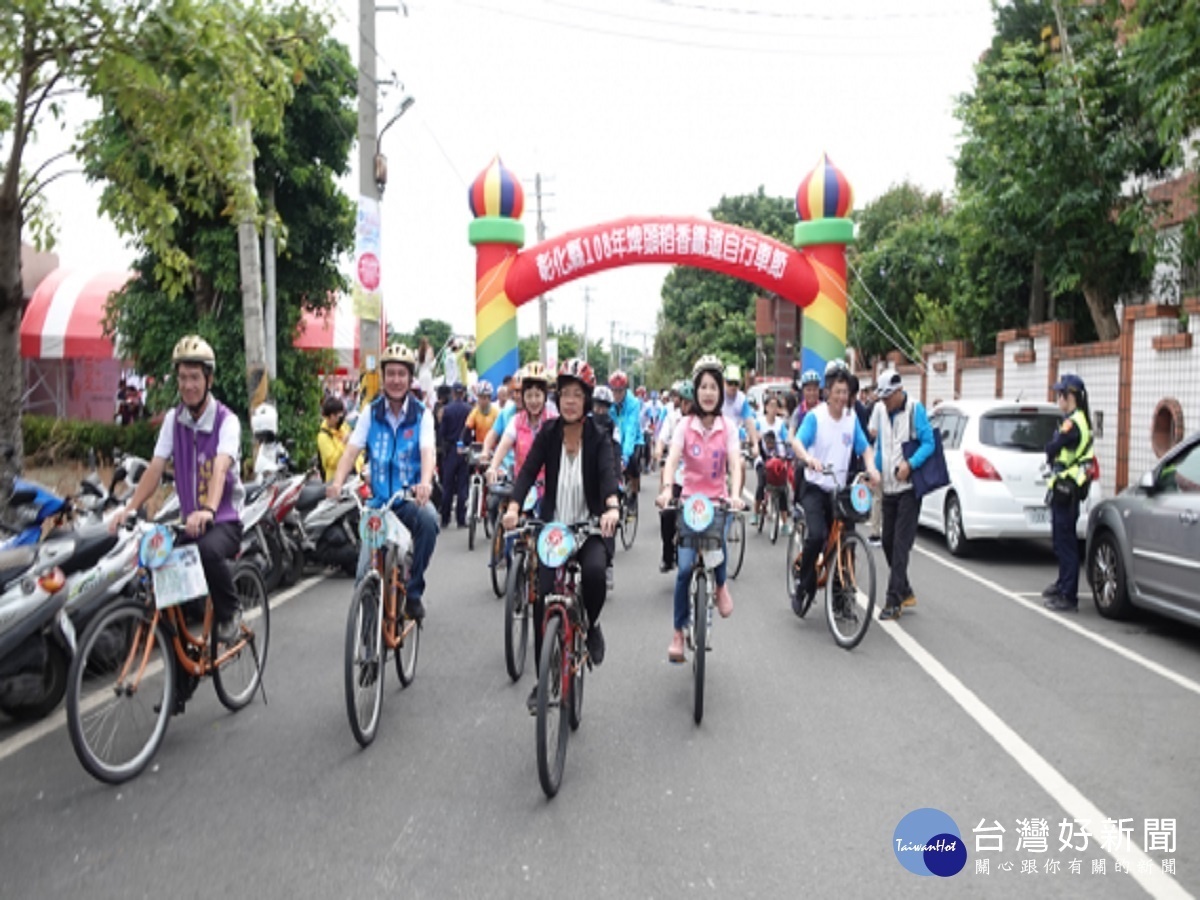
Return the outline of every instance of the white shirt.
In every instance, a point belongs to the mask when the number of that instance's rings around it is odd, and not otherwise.
[[[659,438],[662,443],[669,448],[672,444],[673,436],[684,416],[678,408],[672,407],[663,423]],[[682,486],[684,466],[681,458],[681,464],[677,467],[674,481],[676,485]]]
[[[573,458],[568,454],[565,442],[561,452],[561,459],[556,498],[556,517],[561,523],[572,524],[587,520],[589,515],[582,477],[582,446]]]
[[[835,419],[830,415],[827,404],[821,404],[812,414],[816,417],[817,431],[816,440],[808,452],[810,456],[833,468],[833,475],[827,475],[805,468],[806,480],[826,491],[833,491],[845,484],[851,458],[854,452],[855,427],[858,421],[854,411],[848,408],[844,410],[840,419]]]
[[[370,405],[359,416],[348,443],[360,449],[367,448],[369,441],[369,434],[372,415]],[[434,424],[434,417],[430,408],[426,407],[420,421],[419,446],[420,451],[436,450],[436,442]],[[385,401],[385,417],[394,432],[408,413],[408,405],[411,399],[411,395],[406,395],[400,416],[393,415],[390,404]]]

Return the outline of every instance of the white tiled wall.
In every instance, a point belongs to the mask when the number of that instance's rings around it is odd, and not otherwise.
[[[1100,482],[1105,498],[1115,494],[1116,458],[1118,443],[1118,428],[1119,356],[1115,354],[1110,356],[1059,361],[1058,377],[1071,373],[1082,378],[1087,389],[1094,434],[1094,450],[1100,466],[1101,476]]]
[[[994,368],[968,368],[963,370],[962,377],[960,399],[995,399],[996,375]]]
[[[1158,459],[1152,450],[1151,434],[1154,411],[1162,399],[1170,397],[1178,401],[1183,411],[1185,435],[1200,430],[1200,339],[1200,317],[1191,316],[1188,323],[1193,335],[1193,347],[1188,350],[1155,351],[1152,346],[1153,337],[1178,333],[1178,322],[1174,319],[1149,319],[1134,322],[1130,458],[1129,481],[1135,483],[1142,473],[1155,465]]]
[[[1018,399],[1044,403],[1047,397],[1049,354],[1049,338],[1043,338],[1018,340],[1004,345],[1004,360],[1005,368],[1003,386],[1003,395],[1005,400],[1014,400]],[[1015,363],[1015,354],[1032,348],[1037,356],[1033,363],[1019,364]]]
[[[955,399],[954,388],[956,360],[956,355],[951,352],[939,352],[931,355],[926,361],[926,376],[927,381],[926,394],[927,405],[931,407],[939,400],[948,400]],[[934,371],[937,363],[946,363],[946,371],[941,373]]]

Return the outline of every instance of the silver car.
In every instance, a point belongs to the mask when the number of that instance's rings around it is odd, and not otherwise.
[[[1200,625],[1200,431],[1168,451],[1153,470],[1145,473],[1136,485],[1097,505],[1088,517],[1086,571],[1098,612],[1105,617],[1123,618],[1136,606],[1195,625]]]

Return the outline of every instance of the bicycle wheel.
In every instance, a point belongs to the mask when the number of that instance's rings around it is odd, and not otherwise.
[[[547,620],[544,636],[537,693],[537,718],[536,729],[538,773],[541,785],[548,798],[553,798],[558,792],[562,778],[569,735],[568,706],[562,695],[564,680],[565,651],[561,617],[556,615]]]
[[[583,661],[586,656],[584,630],[580,627],[575,630],[574,637],[574,652],[572,658],[572,663],[575,668],[570,684],[569,725],[572,731],[577,730],[581,724],[584,694],[584,681],[586,665]]]
[[[505,552],[505,541],[503,528],[497,523],[492,539],[491,548],[491,556],[489,564],[493,592],[498,599],[504,597],[509,561]]]
[[[482,484],[482,478],[479,499],[478,517],[482,520],[485,537],[491,539],[493,532],[494,525],[488,509],[488,503],[486,487]]]
[[[638,525],[638,511],[637,494],[630,494],[626,493],[623,505],[623,515],[620,527],[622,545],[625,550],[631,550],[636,537]]]
[[[421,629],[421,623],[417,620],[409,619],[406,615],[401,615],[398,625],[401,630],[400,637],[400,643],[395,652],[395,661],[397,673],[401,686],[405,688],[410,685],[415,678],[418,656]]]
[[[266,665],[270,631],[269,627],[270,611],[265,584],[261,575],[252,563],[237,563],[233,568],[233,579],[242,612],[241,633],[235,653],[217,667],[216,662],[227,652],[225,647],[220,649],[211,635],[209,645],[212,656],[214,685],[220,702],[229,710],[239,710],[248,704],[259,686]]]
[[[346,705],[352,733],[362,747],[368,746],[374,739],[380,718],[384,682],[382,626],[382,579],[377,571],[370,570],[355,589],[350,608],[346,629],[344,667]]]
[[[744,559],[745,551],[746,528],[744,515],[734,513],[734,519],[730,526],[726,544],[729,558],[728,565],[728,573],[730,578],[736,579],[741,570]]]
[[[84,631],[68,673],[67,714],[71,743],[81,764],[95,779],[116,785],[138,775],[153,757],[162,742],[174,707],[175,669],[172,643],[162,622],[151,628],[152,610],[140,602],[119,603],[99,613]]]
[[[861,641],[869,627],[875,603],[876,584],[874,558],[866,541],[855,532],[843,532],[836,556],[827,566],[826,590],[826,609],[828,626],[836,643],[846,649],[852,649]]]
[[[695,723],[699,725],[703,719],[708,617],[708,577],[697,568],[693,570],[691,593],[692,601],[693,667],[694,685],[694,705],[693,714]]]
[[[777,495],[772,488],[768,502],[769,532],[769,539],[771,544],[775,545],[778,539],[781,519]]]
[[[510,679],[515,682],[519,680],[523,673],[528,645],[530,612],[526,599],[527,588],[524,555],[520,554],[510,571],[506,593],[505,606],[505,662]]]
[[[802,520],[794,523],[793,531],[789,538],[786,550],[785,565],[785,578],[786,592],[790,603],[794,601],[798,590],[798,582],[803,556],[803,548],[807,533],[805,524]],[[801,617],[808,611],[808,602],[802,605]]]
[[[468,526],[468,547],[469,551],[473,551],[475,546],[475,541],[476,529],[478,524],[479,490],[478,484],[472,479],[467,504]]]

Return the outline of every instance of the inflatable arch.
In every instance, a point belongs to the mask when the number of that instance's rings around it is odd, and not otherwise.
[[[853,223],[847,218],[852,202],[851,186],[826,155],[802,182],[796,196],[797,222],[792,247],[749,229],[692,217],[656,216],[629,217],[569,232],[524,250],[523,190],[518,179],[496,158],[477,176],[468,193],[473,219],[468,236],[477,253],[476,294],[476,367],[480,377],[496,383],[519,367],[516,308],[561,284],[610,268],[645,263],[664,263],[705,268],[748,281],[792,302],[804,310],[801,368],[823,372],[826,361],[845,355],[847,303],[845,250],[853,235]]]

